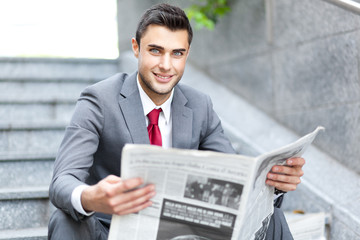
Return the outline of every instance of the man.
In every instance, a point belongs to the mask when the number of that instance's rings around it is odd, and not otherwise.
[[[235,153],[228,139],[224,136],[220,121],[212,108],[211,100],[208,96],[182,84],[178,84],[183,74],[192,38],[192,30],[186,15],[181,9],[165,4],[159,4],[147,10],[140,21],[136,34],[136,39],[132,39],[133,52],[138,61],[138,72],[131,75],[118,74],[85,89],[79,99],[70,124],[67,128],[54,167],[54,174],[50,189],[50,199],[57,208],[49,222],[49,239],[106,239],[112,214],[124,215],[137,212],[151,205],[151,199],[155,194],[155,188],[152,184],[141,188],[142,178],[124,179],[119,178],[121,153],[123,146],[127,143],[147,144],[151,143],[168,147],[189,149],[210,150],[229,153]],[[288,159],[287,166],[275,166],[268,175],[267,184],[283,191],[295,190],[302,174],[303,158]],[[285,221],[274,214],[274,226],[269,229],[269,239],[278,239],[276,234],[284,235],[284,231],[288,231]],[[153,122],[153,115],[156,111],[158,115],[158,124]]]

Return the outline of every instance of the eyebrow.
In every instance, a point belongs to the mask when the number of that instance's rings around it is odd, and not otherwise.
[[[159,49],[164,50],[165,48],[161,46],[154,44],[149,44],[148,47],[156,48]],[[180,48],[178,49],[174,49],[171,51],[176,52],[186,52],[186,49],[184,48]]]

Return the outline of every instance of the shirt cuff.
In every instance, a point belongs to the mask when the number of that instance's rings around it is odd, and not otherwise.
[[[285,193],[278,193],[280,194],[275,195],[277,194],[274,194],[274,200],[275,200],[284,194]]]
[[[81,202],[81,195],[84,189],[85,189],[90,186],[86,185],[80,185],[74,189],[71,196],[71,202],[74,209],[81,214],[82,214],[86,216],[90,216],[95,213],[93,212],[86,212],[83,208]]]

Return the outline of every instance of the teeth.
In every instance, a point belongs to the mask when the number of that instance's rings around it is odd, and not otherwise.
[[[163,79],[167,79],[171,77],[169,76],[163,76],[156,74],[156,76],[162,78]]]

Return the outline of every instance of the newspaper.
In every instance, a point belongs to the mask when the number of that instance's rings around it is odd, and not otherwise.
[[[326,240],[325,230],[326,220],[329,216],[325,212],[311,213],[303,213],[285,212],[285,217],[289,226],[289,228],[293,236],[294,240]]]
[[[152,199],[153,205],[137,213],[123,216],[113,215],[109,233],[109,240],[211,240],[236,240],[251,239],[260,240],[264,239],[273,210],[274,188],[265,184],[266,176],[273,165],[284,165],[288,158],[301,156],[323,127],[318,127],[316,130],[293,143],[276,150],[255,157],[206,151],[171,149],[164,149],[160,147],[147,145],[126,145],[123,150],[121,174],[122,178],[142,177],[146,183],[156,184],[156,196]]]

